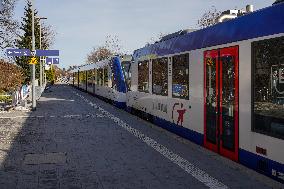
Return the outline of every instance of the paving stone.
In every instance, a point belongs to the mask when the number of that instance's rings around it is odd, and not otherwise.
[[[30,164],[28,165],[37,164],[62,164],[66,163],[66,154],[61,152],[56,152],[54,153],[36,154],[28,154],[26,155],[24,160],[24,164]]]

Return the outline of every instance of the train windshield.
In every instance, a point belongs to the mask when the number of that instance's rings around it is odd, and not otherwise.
[[[130,70],[131,66],[131,62],[129,61],[124,61],[126,62],[122,62],[122,68],[125,80],[127,87],[127,91],[130,91],[131,83],[131,68]]]

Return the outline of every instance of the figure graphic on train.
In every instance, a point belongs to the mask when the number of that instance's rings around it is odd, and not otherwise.
[[[184,119],[184,115],[186,111],[185,107],[184,109],[183,107],[183,103],[175,103],[172,109],[172,119],[175,124],[175,122],[174,115],[175,115],[179,116],[177,118],[177,123],[176,123],[177,125],[181,125],[182,127]]]

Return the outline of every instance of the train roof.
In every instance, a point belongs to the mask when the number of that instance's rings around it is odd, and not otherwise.
[[[71,73],[75,73],[79,71],[85,71],[101,68],[106,67],[104,66],[108,65],[112,58],[119,57],[122,62],[127,61],[131,61],[132,59],[132,55],[122,55],[120,56],[118,55],[114,56],[113,56],[109,58],[96,62],[97,63],[82,65],[80,66],[75,69],[72,70]]]
[[[284,3],[280,3],[237,18],[209,27],[179,36],[168,40],[162,41],[140,49],[134,51],[133,58],[136,59],[142,59],[148,57],[155,56],[162,56],[170,54],[174,54],[182,52],[213,46],[235,42],[259,37],[272,35],[275,34],[284,33]]]

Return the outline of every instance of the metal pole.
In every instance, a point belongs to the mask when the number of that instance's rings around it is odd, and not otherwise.
[[[40,87],[44,86],[43,85],[43,71],[42,66],[43,68],[42,63],[42,57],[40,57]],[[39,18],[40,35],[40,49],[42,49],[42,33],[41,22]]]
[[[35,110],[36,108],[35,90],[35,64],[32,64],[32,109]],[[30,0],[31,4],[32,14],[32,52],[35,53],[35,41],[34,26],[34,10],[33,1],[35,0]]]

